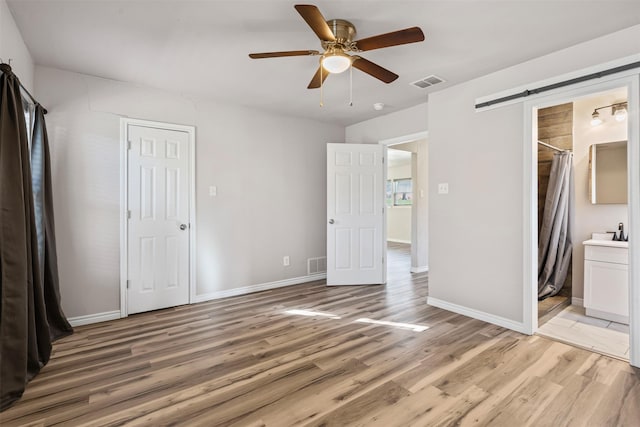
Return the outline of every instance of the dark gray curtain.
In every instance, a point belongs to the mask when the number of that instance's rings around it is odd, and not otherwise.
[[[49,151],[42,107],[37,108],[32,137],[32,153],[29,152],[28,135],[29,130],[26,124],[19,81],[7,64],[0,64],[0,317],[0,410],[6,409],[21,397],[27,382],[32,379],[49,360],[52,340],[73,332],[60,307],[53,222]],[[35,166],[32,174],[31,161]]]
[[[554,153],[546,197],[542,222],[539,238],[538,269],[538,299],[541,300],[559,293],[567,277],[572,255],[571,217],[573,213],[573,154],[570,152]]]
[[[60,304],[59,281],[57,262],[51,175],[51,164],[48,137],[46,129],[44,108],[38,104],[36,104],[31,148],[32,187],[34,195],[34,202],[38,242],[41,282],[43,287],[47,318],[49,325],[49,334],[53,340],[71,334],[73,331],[64,314]]]

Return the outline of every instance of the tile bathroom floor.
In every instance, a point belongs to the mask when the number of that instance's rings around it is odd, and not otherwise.
[[[537,334],[599,353],[625,360],[629,360],[629,327],[626,325],[592,317],[586,316],[584,308],[571,305],[539,327]]]

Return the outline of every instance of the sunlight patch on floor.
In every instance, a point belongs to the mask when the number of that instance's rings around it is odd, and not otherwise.
[[[330,313],[321,312],[308,310],[298,309],[290,309],[292,310],[287,310],[283,313],[293,315],[298,315],[314,317],[314,316],[325,317],[333,319],[341,319],[341,317]]]
[[[361,318],[354,321],[362,324],[363,323],[374,324],[378,325],[389,326],[408,330],[412,330],[416,332],[422,332],[430,328],[427,326],[408,323],[395,322],[376,320],[371,319],[367,318]]]

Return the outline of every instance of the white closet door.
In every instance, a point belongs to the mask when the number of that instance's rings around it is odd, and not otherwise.
[[[189,185],[188,181],[189,155],[189,136],[186,132],[133,125],[128,125],[130,148],[128,152],[128,208],[130,212],[128,227],[128,310],[130,314],[185,304],[189,303]]]

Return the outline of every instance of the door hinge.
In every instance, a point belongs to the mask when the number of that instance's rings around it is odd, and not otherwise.
[[[126,288],[129,289],[130,285],[130,280],[127,279],[126,282]]]
[[[127,149],[130,150],[131,150],[132,146],[132,143],[129,139],[127,142]]]
[[[127,210],[127,219],[131,219],[131,210]]]
[[[385,162],[385,158],[383,156],[382,160],[382,164],[386,163]]]
[[[384,264],[385,258],[384,260],[384,255],[382,258],[382,264]]]

